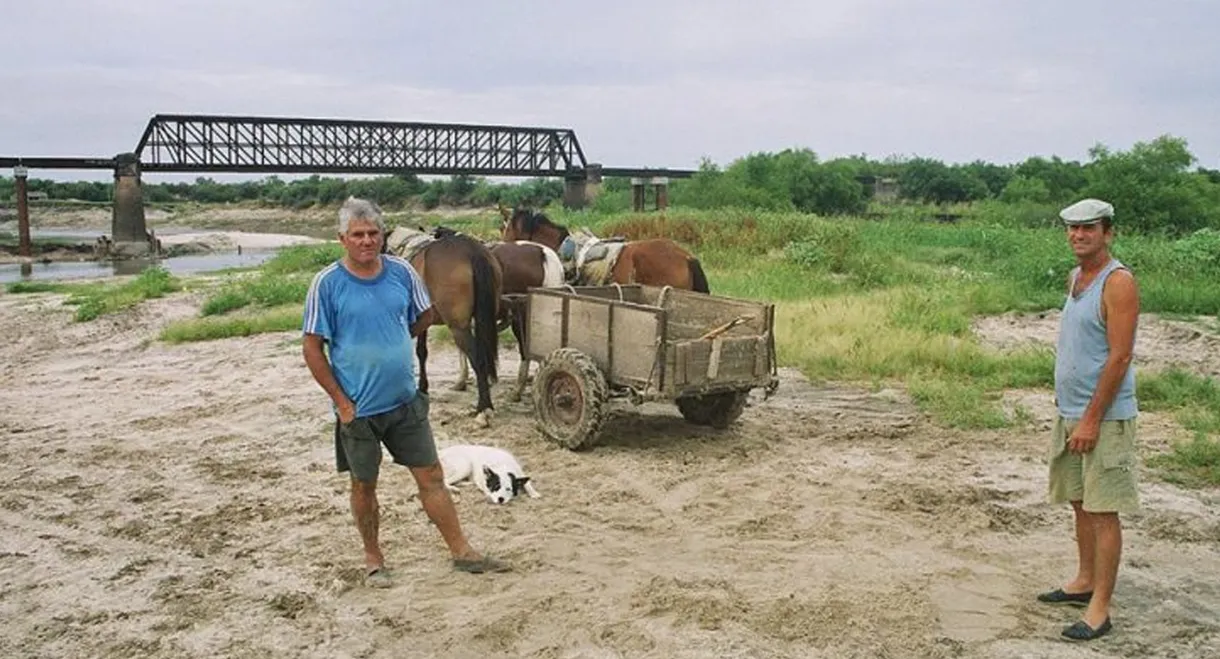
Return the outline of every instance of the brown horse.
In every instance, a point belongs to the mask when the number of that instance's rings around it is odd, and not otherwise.
[[[559,254],[569,272],[568,281],[577,285],[630,284],[634,283],[661,287],[666,286],[705,293],[710,292],[705,274],[698,259],[673,240],[660,238],[633,241],[603,240],[586,233],[574,235],[564,226],[554,223],[542,213],[521,209],[511,212],[501,209],[504,219],[501,229],[501,238],[506,241],[528,240],[546,245]]]
[[[505,298],[501,301],[518,346],[520,364],[516,386],[510,394],[510,400],[519,401],[527,379],[530,362],[525,353],[524,332],[524,303],[521,297],[532,287],[556,287],[564,284],[563,265],[555,251],[545,245],[524,240],[513,242],[498,242],[489,249],[500,263],[503,275],[501,291]]]
[[[440,319],[449,329],[459,349],[460,373],[455,389],[464,391],[466,384],[465,359],[469,358],[476,376],[478,396],[475,412],[485,426],[493,407],[489,387],[497,378],[498,334],[496,330],[496,320],[500,314],[501,264],[480,241],[445,228],[438,228],[430,235],[400,226],[392,232],[387,242],[387,250],[407,259],[422,279]],[[419,389],[427,393],[427,326],[418,337],[416,349],[420,368]]]

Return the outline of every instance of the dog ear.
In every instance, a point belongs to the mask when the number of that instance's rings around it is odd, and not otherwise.
[[[530,480],[530,476],[518,477],[510,472],[510,476],[512,480],[512,486],[514,494],[517,494],[521,493],[522,489]]]

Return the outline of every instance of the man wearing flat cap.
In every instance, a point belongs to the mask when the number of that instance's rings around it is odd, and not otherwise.
[[[1073,640],[1092,640],[1111,631],[1109,609],[1121,556],[1122,536],[1118,514],[1134,512],[1139,506],[1135,470],[1135,423],[1138,412],[1132,358],[1139,311],[1139,294],[1133,274],[1108,252],[1113,236],[1113,205],[1097,199],[1083,199],[1059,212],[1078,266],[1069,273],[1055,360],[1055,400],[1058,411],[1049,454],[1049,498],[1052,503],[1070,503],[1074,511],[1079,564],[1076,577],[1061,587],[1038,596],[1041,602],[1086,605],[1082,619],[1064,629],[1062,635]]]

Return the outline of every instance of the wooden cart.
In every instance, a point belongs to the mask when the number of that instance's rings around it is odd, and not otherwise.
[[[750,390],[763,387],[768,397],[777,386],[774,332],[774,305],[665,287],[611,285],[529,289],[525,306],[525,355],[541,364],[533,383],[533,398],[539,430],[549,439],[574,451],[595,444],[611,398],[626,398],[635,404],[651,400],[672,400],[688,422],[724,429],[742,414]]]

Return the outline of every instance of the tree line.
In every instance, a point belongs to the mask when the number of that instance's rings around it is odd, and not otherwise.
[[[670,181],[670,205],[701,209],[730,208],[813,213],[826,216],[864,214],[870,206],[889,201],[939,205],[986,204],[1012,209],[1013,213],[1044,217],[1050,208],[1087,196],[1110,200],[1124,217],[1123,226],[1139,231],[1183,235],[1205,228],[1220,229],[1220,170],[1201,167],[1184,139],[1166,134],[1122,152],[1099,144],[1088,151],[1088,161],[1065,160],[1057,156],[1032,156],[1019,163],[998,164],[981,161],[951,164],[925,157],[874,159],[858,156],[822,160],[808,147],[747,154],[723,167],[704,159],[694,177]],[[257,202],[297,208],[338,203],[350,195],[373,199],[387,208],[453,206],[487,207],[497,204],[544,207],[562,198],[563,181],[554,179],[533,179],[513,184],[491,182],[485,178],[462,176],[425,181],[412,174],[353,178],[313,176],[289,181],[274,177],[224,184],[202,176],[191,183],[144,182],[146,203],[222,203]],[[111,201],[113,185],[108,182],[59,182],[31,177],[28,189],[45,193],[51,200]],[[610,211],[630,209],[630,181],[607,178],[593,208]],[[9,200],[14,192],[13,179],[0,177],[0,200]],[[893,189],[893,198],[878,193]]]

